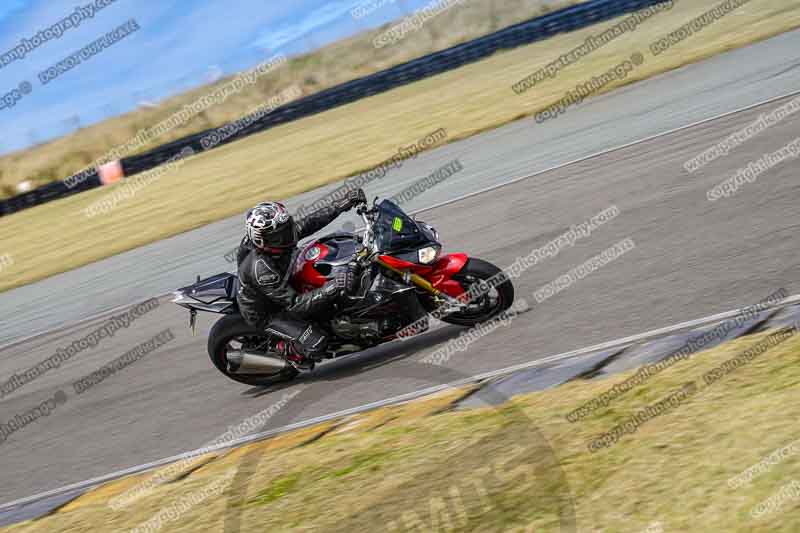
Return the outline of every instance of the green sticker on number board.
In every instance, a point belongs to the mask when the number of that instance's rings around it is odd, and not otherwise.
[[[401,218],[399,217],[395,217],[393,223],[393,227],[394,231],[399,232],[401,231],[403,226],[403,222]]]

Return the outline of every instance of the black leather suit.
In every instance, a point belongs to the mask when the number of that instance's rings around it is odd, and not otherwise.
[[[241,314],[250,325],[278,336],[298,342],[305,356],[314,359],[323,354],[327,346],[327,333],[313,322],[313,318],[331,307],[341,293],[335,282],[331,281],[321,288],[303,293],[296,292],[288,282],[291,275],[290,268],[299,251],[296,247],[278,255],[258,249],[245,237],[240,244],[237,254],[238,272],[240,283],[237,299]],[[323,207],[296,221],[299,239],[309,236],[323,228],[348,209],[348,205]]]

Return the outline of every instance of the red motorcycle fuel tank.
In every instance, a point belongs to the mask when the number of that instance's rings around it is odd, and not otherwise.
[[[296,260],[294,272],[292,276],[291,283],[295,290],[303,292],[320,287],[325,284],[327,278],[321,273],[315,269],[316,262],[327,257],[330,251],[328,247],[318,241],[314,241],[307,246],[301,251]]]

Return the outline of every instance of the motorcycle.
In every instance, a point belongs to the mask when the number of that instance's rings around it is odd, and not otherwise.
[[[396,339],[418,334],[428,329],[428,319],[430,314],[447,323],[463,326],[471,326],[487,321],[510,308],[514,300],[514,287],[503,271],[491,263],[459,253],[443,255],[438,233],[433,227],[409,216],[391,200],[383,200],[379,205],[376,197],[371,208],[365,202],[356,208],[364,223],[363,234],[336,232],[298,247],[291,259],[287,282],[297,291],[304,292],[320,287],[335,277],[344,268],[356,268],[360,273],[354,293],[341,298],[328,315],[314,320],[329,332],[329,344],[325,359],[331,359],[361,351]],[[208,338],[208,353],[214,366],[229,379],[249,385],[261,385],[293,379],[302,371],[310,371],[319,360],[298,364],[292,343],[253,328],[239,314],[237,303],[238,277],[231,273],[221,273],[176,290],[172,302],[190,310],[190,326],[194,332],[198,311],[225,315],[212,326]]]

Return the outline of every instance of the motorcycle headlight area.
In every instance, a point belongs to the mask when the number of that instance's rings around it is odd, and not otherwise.
[[[426,265],[435,262],[438,258],[439,253],[439,249],[435,247],[426,247],[418,250],[418,256],[419,262]]]

